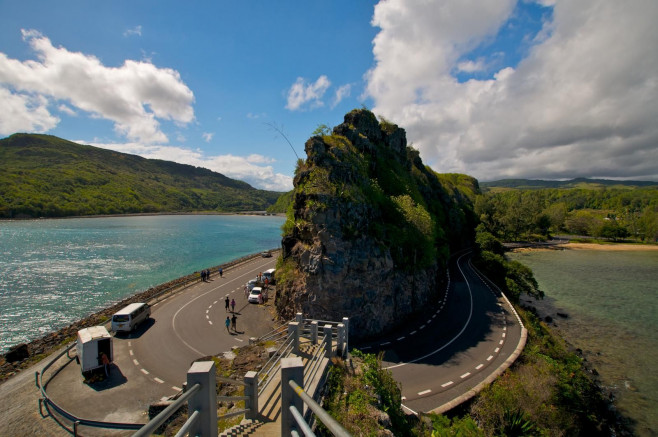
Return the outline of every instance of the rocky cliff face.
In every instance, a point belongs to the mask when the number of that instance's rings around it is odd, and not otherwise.
[[[293,205],[284,229],[282,259],[277,270],[277,289],[276,306],[280,315],[287,320],[300,310],[307,317],[329,320],[339,320],[345,316],[350,317],[350,334],[358,339],[373,336],[393,328],[437,298],[443,284],[450,239],[445,232],[451,220],[459,230],[467,228],[462,205],[444,189],[435,174],[423,166],[417,152],[407,146],[405,130],[387,122],[379,123],[373,114],[366,110],[355,110],[346,115],[344,123],[334,128],[332,135],[314,136],[306,142],[307,161],[298,167],[294,181]]]

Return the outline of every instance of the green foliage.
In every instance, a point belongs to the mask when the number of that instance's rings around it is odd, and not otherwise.
[[[475,421],[469,416],[450,418],[444,415],[429,414],[429,417],[432,423],[431,437],[476,437],[485,436],[484,432],[480,429]]]
[[[267,212],[274,214],[286,213],[288,209],[291,204],[293,195],[293,190],[288,192],[284,193],[279,196],[274,204],[267,208]]]
[[[384,427],[377,420],[374,411],[379,410],[387,413],[392,423],[391,430],[397,436],[411,435],[411,427],[401,407],[401,393],[399,385],[393,378],[390,372],[381,368],[381,356],[376,356],[372,354],[365,354],[353,349],[352,355],[355,371],[341,361],[336,361],[330,368],[326,384],[327,394],[324,399],[324,408],[335,418],[353,435],[375,435]]]
[[[312,132],[312,135],[317,136],[322,136],[331,135],[331,128],[325,124],[319,124],[317,128]]]
[[[577,188],[510,189],[489,191],[475,200],[475,212],[489,232],[507,241],[521,239],[529,240],[548,237],[551,232],[567,232],[575,235],[596,236],[616,241],[631,237],[637,240],[655,242],[658,238],[658,184],[637,186],[607,186],[600,184],[588,184],[580,183]]]
[[[251,210],[264,210],[275,202],[280,193],[255,189],[244,182],[231,179],[207,169],[158,160],[145,159],[140,157],[78,144],[47,135],[16,134],[0,141],[0,217],[60,217],[76,215],[208,211],[227,212]]]

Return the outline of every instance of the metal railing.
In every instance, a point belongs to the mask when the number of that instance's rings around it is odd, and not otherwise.
[[[76,346],[78,342],[74,342],[49,362],[41,371],[35,371],[35,382],[41,393],[41,397],[39,400],[39,410],[42,417],[46,417],[43,413],[44,406],[50,415],[51,408],[64,418],[71,422],[73,435],[77,437],[79,426],[85,426],[99,428],[113,429],[136,430],[143,426],[143,424],[114,422],[108,422],[86,419],[78,417],[59,406],[47,395],[47,386],[54,377],[62,369],[60,369],[48,378],[44,384],[43,380],[43,376],[49,368],[62,357],[66,354],[69,360],[67,364],[75,358],[69,355],[70,350]]]

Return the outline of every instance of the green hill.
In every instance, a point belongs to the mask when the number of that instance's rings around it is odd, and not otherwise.
[[[265,210],[276,202],[281,193],[255,189],[248,184],[202,168],[160,160],[156,160],[75,143],[49,135],[15,134],[0,141],[0,218],[33,217],[57,217],[108,214],[211,211],[222,212]]]
[[[501,189],[534,189],[557,188],[579,188],[584,189],[609,188],[630,188],[654,186],[658,186],[658,182],[648,181],[614,180],[600,179],[577,178],[563,181],[555,180],[510,179],[485,182],[480,182],[480,186],[483,191]]]

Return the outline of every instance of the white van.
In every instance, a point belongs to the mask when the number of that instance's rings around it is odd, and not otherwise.
[[[275,274],[275,269],[268,269],[262,273],[262,277],[263,283],[267,277],[269,285],[273,285],[275,283],[274,272]]]
[[[112,339],[105,326],[95,326],[79,330],[77,334],[77,343],[76,347],[77,353],[77,359],[80,364],[82,373],[85,373],[95,369],[103,367],[101,354],[106,354],[110,362],[113,361],[113,348]]]
[[[113,315],[112,317],[111,330],[115,332],[130,332],[138,325],[150,317],[150,308],[148,304],[144,303],[134,303],[127,306]]]

